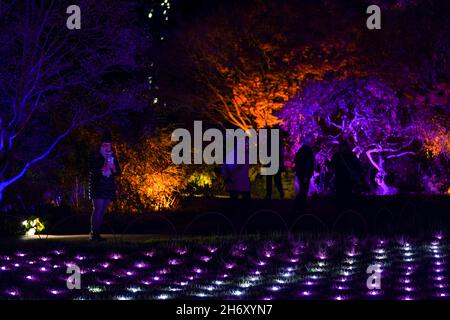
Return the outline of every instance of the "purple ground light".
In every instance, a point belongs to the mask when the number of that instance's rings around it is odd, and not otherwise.
[[[332,299],[337,300],[360,299],[449,299],[448,245],[443,235],[427,241],[412,241],[375,238],[360,240],[354,238],[342,239],[289,240],[279,237],[267,240],[229,240],[207,245],[196,242],[166,242],[131,247],[123,246],[80,246],[76,247],[65,246],[50,248],[24,246],[19,250],[3,247],[0,252],[0,299],[259,299],[263,300],[286,299]],[[67,267],[74,265],[81,269],[81,289],[68,290],[67,285]],[[368,265],[378,265],[381,273],[381,289],[367,287]]]

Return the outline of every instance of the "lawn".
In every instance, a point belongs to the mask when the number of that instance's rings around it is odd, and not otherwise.
[[[115,300],[130,299],[298,299],[414,299],[449,298],[448,245],[443,233],[438,233],[429,238],[416,239],[403,237],[389,238],[373,237],[363,238],[323,235],[308,236],[275,234],[267,235],[183,238],[173,239],[155,239],[131,243],[108,242],[96,244],[76,241],[69,242],[44,240],[19,242],[14,246],[2,246],[0,253],[0,299],[73,299],[80,300],[111,299]],[[66,282],[69,276],[66,269],[74,264],[81,269],[81,289],[68,290]],[[367,268],[371,265],[380,265],[380,289],[368,289],[367,284],[368,275]]]

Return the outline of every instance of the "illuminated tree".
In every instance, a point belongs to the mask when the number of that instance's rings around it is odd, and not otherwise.
[[[449,156],[449,148],[450,78],[450,22],[448,18],[449,3],[436,0],[405,0],[387,1],[379,0],[375,2],[366,1],[371,4],[378,4],[382,8],[384,21],[391,21],[383,25],[383,31],[365,36],[362,30],[358,43],[360,61],[362,68],[372,75],[380,79],[387,85],[397,91],[402,98],[407,103],[410,113],[414,115],[417,126],[417,139],[421,141],[423,147],[414,161],[420,169],[417,172],[426,192],[439,192],[446,191],[450,185]]]
[[[141,107],[145,89],[147,88],[145,80],[140,79],[139,66],[139,54],[148,44],[140,45],[141,32],[130,23],[134,16],[133,6],[119,1],[101,1],[83,0],[76,3],[81,7],[82,21],[81,30],[70,30],[66,28],[66,4],[56,1],[28,1],[0,1],[0,11],[2,18],[0,24],[0,122],[0,200],[5,189],[25,175],[29,168],[49,155],[58,143],[74,129],[127,109]]]
[[[319,5],[320,10],[311,6],[297,6],[276,1],[256,1],[250,5],[240,4],[235,6],[231,5],[213,11],[205,18],[199,19],[190,25],[182,25],[169,46],[171,53],[164,65],[174,69],[167,80],[166,86],[174,88],[174,83],[183,84],[186,80],[181,78],[180,73],[190,82],[194,81],[195,86],[186,84],[184,90],[190,95],[184,108],[201,115],[205,115],[221,124],[227,122],[244,129],[252,128],[272,127],[280,122],[276,114],[288,100],[297,94],[307,80],[331,77],[340,78],[360,73],[355,66],[357,58],[350,53],[356,50],[349,34],[343,33],[340,39],[333,34],[328,36],[327,26],[307,19],[308,10],[316,12],[320,18],[330,19],[332,12],[323,3]],[[310,41],[310,34],[318,34],[316,42]],[[340,19],[336,24],[345,30]]]
[[[334,144],[338,143],[338,139],[348,139],[354,146],[353,150],[359,158],[366,157],[370,163],[376,170],[375,181],[377,185],[376,192],[380,194],[396,193],[396,189],[386,183],[386,177],[388,173],[386,163],[392,159],[408,156],[415,155],[417,151],[416,142],[419,138],[414,117],[408,110],[408,106],[404,105],[393,90],[378,80],[374,79],[347,79],[334,81],[316,81],[309,84],[302,93],[300,98],[290,101],[279,116],[283,119],[283,127],[290,133],[291,143],[290,155],[294,155],[306,135],[313,135],[317,143],[318,159],[324,170],[325,162],[330,159]]]
[[[437,85],[435,90],[428,91],[425,95],[416,93],[414,101],[419,109],[420,113],[421,124],[418,128],[418,132],[423,142],[423,156],[426,160],[421,174],[421,178],[425,191],[433,193],[439,193],[443,192],[450,193],[450,109],[450,86],[445,83]]]
[[[120,197],[117,205],[119,209],[134,212],[138,212],[144,210],[149,210],[156,211],[168,209],[173,209],[177,207],[181,190],[185,187],[188,182],[186,171],[184,167],[173,164],[171,157],[172,143],[170,138],[171,134],[168,130],[154,135],[154,137],[147,137],[138,145],[132,148],[124,144],[118,145],[118,156],[124,160],[122,166],[122,174],[120,178],[120,183],[124,197]]]

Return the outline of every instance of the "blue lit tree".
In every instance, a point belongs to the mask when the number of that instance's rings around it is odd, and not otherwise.
[[[67,30],[66,25],[66,9],[69,4],[63,4],[59,1],[27,1],[0,2],[0,11],[2,18],[0,24],[0,133],[0,201],[6,188],[24,176],[30,167],[47,157],[59,142],[76,128],[90,124],[98,120],[125,110],[142,108],[149,87],[141,63],[142,54],[151,43],[151,38],[142,36],[143,29],[135,26],[136,6],[120,1],[104,1],[82,0],[77,2],[81,9],[81,30]]]

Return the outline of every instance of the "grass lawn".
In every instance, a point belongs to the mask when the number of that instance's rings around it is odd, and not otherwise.
[[[84,236],[9,241],[10,245],[2,244],[0,251],[0,299],[219,299],[414,299],[447,298],[450,293],[448,275],[448,245],[442,233],[419,239],[400,237],[390,238],[370,237],[362,239],[328,234],[316,235],[272,233],[264,235],[178,237],[125,235],[120,238],[111,235],[106,243],[89,243]],[[68,278],[67,267],[75,265],[81,269],[81,289],[68,290],[66,283]],[[381,285],[380,290],[367,288],[367,268],[371,265],[379,265]]]

